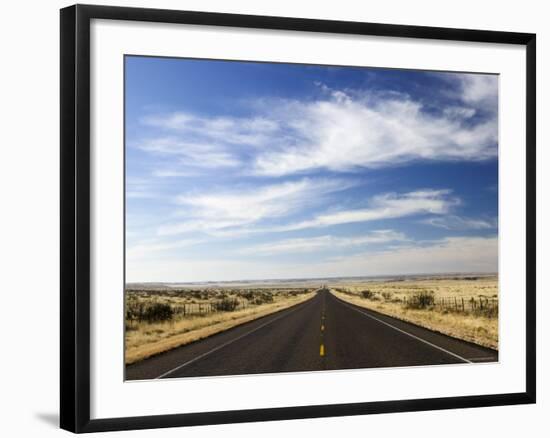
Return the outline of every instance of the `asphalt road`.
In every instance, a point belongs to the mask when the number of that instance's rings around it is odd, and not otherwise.
[[[343,302],[327,291],[321,291],[310,300],[290,308],[242,325],[197,342],[167,352],[126,367],[126,380],[207,376],[345,369],[485,362],[498,361],[498,352],[456,339]]]

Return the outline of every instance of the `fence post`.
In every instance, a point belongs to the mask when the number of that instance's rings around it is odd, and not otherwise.
[[[461,298],[462,302],[462,311],[465,312],[464,299],[463,297]]]

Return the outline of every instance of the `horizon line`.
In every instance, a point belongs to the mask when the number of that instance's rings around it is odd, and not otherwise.
[[[409,277],[422,276],[442,276],[459,275],[463,276],[470,275],[498,275],[498,271],[494,272],[481,271],[461,272],[423,273],[391,274],[371,275],[353,276],[342,276],[320,277],[298,277],[276,278],[250,279],[224,280],[207,280],[185,281],[135,281],[125,282],[125,285],[134,284],[186,284],[209,283],[228,283],[251,282],[285,281],[300,281],[323,280],[348,279],[375,278]]]

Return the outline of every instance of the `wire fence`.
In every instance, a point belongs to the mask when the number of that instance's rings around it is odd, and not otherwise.
[[[498,311],[498,298],[478,296],[476,297],[441,297],[433,298],[433,302],[429,303],[430,307],[466,312],[474,312],[481,311],[483,312]],[[422,301],[425,297],[416,295],[411,297],[404,297],[403,302],[407,305],[413,307],[424,307]]]
[[[128,300],[126,304],[126,321],[130,323],[137,322],[158,322],[172,320],[177,317],[198,316],[202,316],[217,312],[230,312],[245,309],[257,303],[252,303],[245,299],[239,298],[226,298],[219,300],[215,300],[207,302],[189,303],[180,303],[176,304],[156,301],[148,302],[137,300]]]
[[[227,299],[218,301],[199,303],[184,303],[172,306],[175,315],[185,316],[198,315],[203,315],[223,311],[234,311],[246,309],[252,305],[245,299]]]

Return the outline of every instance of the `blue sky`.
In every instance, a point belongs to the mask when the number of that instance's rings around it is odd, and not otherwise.
[[[138,57],[126,57],[126,274],[128,282],[162,281],[171,282],[376,275],[454,272],[496,272],[498,253],[498,76],[363,68]]]

